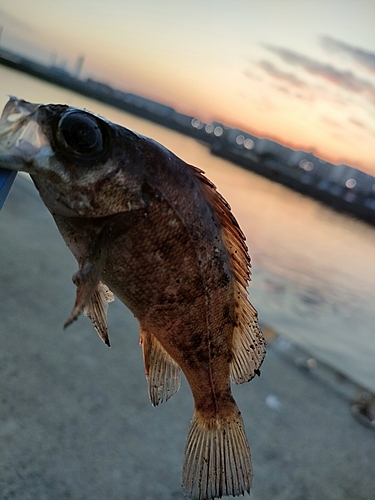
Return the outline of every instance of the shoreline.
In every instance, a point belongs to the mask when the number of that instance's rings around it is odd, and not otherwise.
[[[2,398],[0,437],[0,493],[2,500],[64,500],[117,500],[125,497],[129,500],[184,500],[180,485],[184,449],[193,409],[193,400],[184,376],[179,393],[155,410],[149,401],[139,338],[139,327],[132,314],[117,300],[110,305],[109,320],[110,349],[101,341],[87,318],[82,317],[65,331],[62,326],[74,302],[75,290],[70,278],[76,269],[76,264],[32,184],[22,176],[18,176],[0,218],[1,245],[0,330],[0,387]],[[374,429],[361,420],[361,411],[353,412],[353,404],[359,404],[366,394],[358,391],[358,386],[327,367],[293,344],[262,325],[268,341],[267,355],[261,369],[261,376],[246,384],[231,386],[242,415],[252,454],[254,477],[251,496],[246,495],[243,500],[344,500],[351,499],[372,500],[375,488],[374,467],[375,460]]]
[[[375,178],[346,165],[343,174],[355,185],[349,188],[342,178],[340,183],[328,173],[330,164],[321,161],[312,154],[299,151],[293,151],[267,139],[260,139],[243,132],[244,143],[240,146],[233,135],[242,133],[218,123],[205,124],[196,118],[178,113],[174,109],[136,95],[130,94],[114,89],[103,83],[90,80],[82,81],[63,70],[42,65],[0,48],[0,64],[80,94],[152,122],[198,140],[208,148],[211,153],[270,180],[284,185],[325,205],[338,212],[351,215],[375,227]],[[249,151],[245,146],[245,135],[253,145]],[[360,172],[362,179],[355,180],[356,173]],[[292,165],[290,158],[294,155],[297,159]],[[373,182],[372,188],[366,187],[368,182]],[[353,189],[357,183],[362,187]]]
[[[279,334],[266,325],[262,325],[262,330],[267,342],[267,349],[270,347],[282,358],[288,363],[298,369],[302,374],[311,378],[317,383],[329,388],[343,398],[348,405],[348,410],[357,421],[363,425],[375,431],[375,392],[358,383],[342,372],[315,357],[305,349],[286,337]]]
[[[337,368],[322,360],[315,356],[301,345],[290,339],[284,335],[279,334],[276,330],[265,323],[261,322],[261,328],[267,343],[267,348],[271,348],[290,365],[299,370],[302,374],[307,375],[319,383],[331,389],[345,399],[348,405],[348,412],[351,405],[358,405],[362,400],[365,409],[367,401],[371,409],[370,411],[371,415],[366,418],[360,419],[361,414],[354,415],[362,424],[375,429],[375,389],[371,389],[350,378],[350,376],[342,372]],[[20,171],[16,179],[16,184],[13,188],[20,189],[27,198],[31,197],[40,204],[46,217],[51,218],[48,212],[45,208],[29,175]],[[62,240],[60,245],[63,246]]]

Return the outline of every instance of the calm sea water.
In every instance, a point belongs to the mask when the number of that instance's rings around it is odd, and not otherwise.
[[[0,66],[0,108],[4,106],[10,94],[33,102],[66,104],[87,108],[127,127],[157,140],[186,161],[203,169],[229,202],[246,236],[252,260],[253,280],[250,286],[251,300],[259,312],[261,323],[270,327],[367,388],[375,390],[375,229],[355,219],[336,213],[314,201],[277,184],[235,166],[229,162],[213,157],[205,147],[192,139],[60,88]]]

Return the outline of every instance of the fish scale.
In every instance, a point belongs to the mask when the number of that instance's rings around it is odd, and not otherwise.
[[[182,485],[184,494],[192,500],[208,500],[226,495],[240,495],[250,490],[253,475],[250,451],[241,415],[231,393],[231,381],[242,383],[258,375],[265,353],[265,342],[258,324],[257,312],[248,300],[247,286],[250,279],[250,260],[244,236],[228,204],[201,170],[187,164],[158,143],[87,111],[63,105],[39,105],[12,98],[5,107],[0,122],[0,166],[29,173],[65,241],[77,260],[78,270],[72,278],[76,288],[76,301],[65,326],[69,325],[83,312],[89,317],[102,340],[109,346],[106,313],[114,294],[133,312],[140,325],[140,337],[150,398],[155,406],[178,392],[181,370],[185,375],[194,396],[194,412],[185,450]]]

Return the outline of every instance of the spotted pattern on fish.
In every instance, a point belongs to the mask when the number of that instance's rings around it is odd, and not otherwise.
[[[228,204],[201,170],[189,165],[156,142],[86,111],[64,105],[36,105],[12,97],[4,109],[0,124],[0,166],[29,172],[45,204],[54,218],[59,230],[78,263],[78,270],[72,278],[77,288],[75,304],[65,326],[69,325],[83,312],[89,317],[102,340],[109,346],[106,315],[109,302],[116,296],[133,312],[140,325],[140,337],[150,398],[155,406],[177,392],[180,385],[180,370],[185,374],[194,398],[194,413],[186,445],[183,469],[183,493],[192,500],[205,500],[249,492],[253,475],[250,452],[240,412],[232,396],[230,382],[243,383],[258,375],[265,353],[265,342],[258,324],[257,312],[248,300],[247,286],[250,280],[250,259],[244,236]]]

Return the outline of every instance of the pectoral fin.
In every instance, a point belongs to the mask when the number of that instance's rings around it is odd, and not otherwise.
[[[153,334],[147,332],[141,326],[140,335],[140,343],[142,347],[146,374],[148,384],[149,396],[153,406],[157,406],[161,402],[166,401],[178,391],[180,386],[180,367],[166,351]]]
[[[75,305],[69,317],[64,326],[65,328],[75,321],[82,312],[86,306],[90,308],[90,301],[99,284],[99,280],[105,263],[107,251],[107,239],[109,231],[109,228],[104,228],[98,235],[90,245],[85,256],[80,263],[80,268],[72,277],[73,282],[77,287]]]
[[[110,346],[107,330],[107,317],[108,303],[114,301],[114,296],[107,286],[100,282],[99,283],[88,304],[84,308],[84,313],[91,321],[99,336],[106,345]]]

